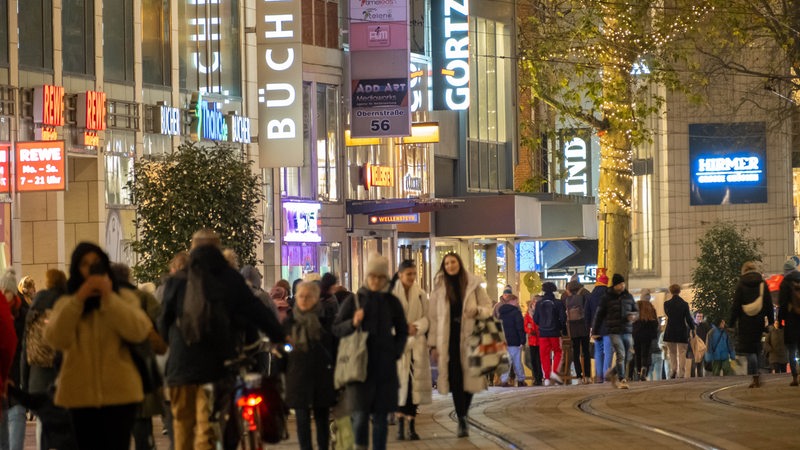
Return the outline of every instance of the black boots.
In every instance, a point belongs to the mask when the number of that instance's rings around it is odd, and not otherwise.
[[[458,426],[457,437],[461,438],[462,437],[468,437],[469,435],[467,419],[466,417],[458,417]]]
[[[405,419],[404,417],[400,417],[397,421],[398,429],[397,440],[405,440],[405,432],[404,428],[405,423]]]
[[[754,377],[753,375],[753,380],[749,386],[747,387],[752,388],[759,388],[760,386],[760,380],[759,375],[755,375]]]
[[[412,418],[408,420],[408,440],[414,441],[420,439],[420,436],[416,433],[415,428],[415,420],[416,419]]]

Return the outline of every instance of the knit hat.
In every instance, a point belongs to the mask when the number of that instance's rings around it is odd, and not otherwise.
[[[797,256],[792,256],[784,263],[783,268],[783,273],[790,272],[797,269],[797,267],[800,262]]]
[[[513,294],[513,292],[510,286],[507,285],[503,291],[503,295],[510,294],[508,295]]]
[[[542,286],[542,291],[547,292],[556,292],[558,289],[554,282],[545,282]]]
[[[596,283],[605,286],[607,286],[609,281],[608,276],[605,274],[601,274],[601,275],[597,277]]]
[[[625,278],[620,274],[615,273],[612,277],[612,281],[611,285],[612,287],[625,282]]]
[[[383,276],[389,279],[389,262],[387,257],[374,253],[369,257],[366,269],[366,274],[368,275],[373,274],[371,275]]]

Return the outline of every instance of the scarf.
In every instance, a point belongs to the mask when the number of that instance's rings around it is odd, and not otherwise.
[[[311,310],[303,312],[298,306],[294,306],[293,313],[294,323],[291,332],[291,337],[294,347],[300,351],[308,351],[311,343],[320,340],[322,328],[319,319],[319,312],[322,306],[318,302]]]
[[[182,335],[187,345],[191,345],[200,341],[204,333],[208,327],[209,315],[209,309],[207,300],[203,289],[202,276],[198,268],[190,268],[188,271],[186,290],[183,301],[183,308],[179,323],[179,327]]]

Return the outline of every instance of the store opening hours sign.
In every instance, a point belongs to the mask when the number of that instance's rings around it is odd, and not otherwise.
[[[0,144],[0,194],[9,194],[11,190],[10,189],[10,167],[9,163],[10,157],[10,144]]]
[[[16,144],[15,159],[16,163],[15,178],[17,192],[54,191],[65,190],[66,186],[65,178],[64,141],[37,141],[35,142],[20,142]]]

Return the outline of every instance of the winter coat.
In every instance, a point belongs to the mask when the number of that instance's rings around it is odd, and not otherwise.
[[[599,323],[599,328],[595,329],[593,328],[594,318],[605,295],[608,290],[608,287],[603,285],[597,285],[592,291],[588,300],[585,313],[586,323],[593,335],[604,336],[609,334],[604,323]]]
[[[55,367],[44,367],[27,364],[27,349],[25,339],[22,340],[23,353],[21,357],[22,375],[21,385],[22,389],[30,393],[46,393],[56,380],[57,370]],[[37,292],[26,318],[26,335],[28,327],[33,319],[40,313],[53,308],[56,301],[66,293],[52,289],[42,290]]]
[[[396,411],[399,386],[397,371],[397,361],[404,353],[408,339],[408,326],[402,306],[395,296],[387,292],[375,292],[363,287],[357,293],[360,307],[364,309],[364,317],[360,327],[369,333],[367,341],[368,364],[366,381],[362,383],[350,383],[346,389],[346,397],[351,410],[356,411],[382,414]],[[355,331],[352,321],[356,308],[354,296],[350,296],[341,306],[333,327],[333,334],[340,338],[350,335]]]
[[[546,292],[541,300],[537,302],[533,318],[539,329],[539,337],[560,337],[566,333],[566,311],[563,302],[556,300],[554,294],[550,292]],[[545,325],[548,323],[552,324],[549,326]],[[547,321],[546,317],[552,320]]]
[[[787,351],[784,339],[784,329],[771,327],[770,326],[768,335],[764,343],[764,351],[768,354],[769,364],[785,364],[788,362]]]
[[[606,293],[595,316],[592,328],[597,330],[604,323],[609,334],[631,334],[633,330],[631,316],[638,314],[638,309],[631,294],[626,290],[621,293],[616,293],[613,289],[609,289]]]
[[[26,318],[30,308],[25,299],[19,296],[20,305],[17,311],[12,311],[14,319],[14,327],[16,335],[18,338],[11,369],[9,377],[17,387],[21,384],[22,370],[22,363],[24,336]],[[9,397],[9,406],[13,406],[17,404],[16,399]]]
[[[285,376],[285,397],[287,405],[291,408],[325,408],[332,407],[336,402],[336,394],[333,382],[333,374],[335,363],[336,340],[332,333],[331,327],[334,319],[326,317],[326,309],[318,303],[317,307],[321,328],[320,340],[309,343],[309,348],[303,352],[297,348],[287,355],[288,360]],[[284,323],[285,334],[290,335],[295,324],[294,316],[289,316]]]
[[[647,349],[652,349],[652,342],[658,340],[659,324],[657,320],[648,321],[638,320],[632,324],[632,335],[637,349],[640,345],[647,345]]]
[[[538,346],[538,340],[539,332],[538,327],[535,322],[530,312],[525,314],[524,319],[524,326],[528,341],[528,345],[532,347]]]
[[[4,296],[0,295],[0,382],[0,386],[5,386],[10,373],[18,341],[16,333],[13,326],[14,321],[9,305]]]
[[[154,326],[161,315],[162,307],[154,295],[145,292],[128,283],[120,282],[121,287],[127,285],[129,290],[140,300],[140,306],[144,306],[144,310]],[[138,412],[138,418],[148,418],[163,414],[164,395],[162,389],[157,389],[152,392],[145,394],[145,398]],[[154,363],[156,357],[155,348],[153,348],[152,358]],[[161,347],[165,344],[159,337]]]
[[[754,353],[759,353],[761,348],[761,337],[766,330],[767,324],[773,323],[774,312],[770,298],[769,290],[760,273],[756,272],[749,272],[741,276],[735,291],[731,311],[730,319],[728,323],[731,328],[738,326],[737,331],[736,351],[743,354]],[[758,298],[761,292],[761,286],[763,286],[762,307],[760,312],[755,316],[749,316],[743,311],[742,306],[752,303]]]
[[[675,295],[663,305],[667,321],[664,337],[664,342],[685,343],[689,343],[689,330],[694,329],[695,325],[687,302],[679,296]]]
[[[463,294],[462,305],[460,343],[461,366],[463,374],[464,390],[470,393],[476,393],[486,389],[486,376],[470,376],[468,361],[469,349],[468,338],[472,335],[476,318],[486,319],[492,317],[492,303],[484,288],[480,286],[481,280],[472,274],[467,274],[468,280]],[[444,276],[440,274],[436,278],[431,296],[430,319],[430,328],[428,338],[429,344],[437,348],[439,354],[437,389],[442,395],[450,392],[449,371],[450,313],[450,303],[447,298]],[[474,318],[467,315],[475,313]]]
[[[253,327],[260,329],[275,343],[283,342],[285,338],[283,328],[275,316],[261,301],[256,298],[242,276],[228,265],[218,249],[210,246],[196,248],[192,253],[192,258],[207,258],[215,265],[214,279],[203,280],[204,291],[212,316],[211,330],[197,342],[188,346],[178,326],[178,320],[182,313],[188,278],[186,270],[177,273],[167,281],[164,294],[162,315],[158,323],[159,332],[170,347],[166,367],[166,385],[173,386],[213,383],[221,379],[228,373],[223,363],[237,356],[237,345],[242,344],[244,332]]]
[[[731,341],[729,333],[725,330],[712,325],[712,329],[708,333],[706,342],[707,348],[707,354],[711,354],[712,361],[728,361],[736,358],[736,356],[733,345]]]
[[[72,295],[64,296],[56,303],[44,332],[45,341],[55,349],[63,353],[63,360],[58,377],[54,404],[66,408],[93,408],[142,402],[144,397],[141,378],[131,357],[128,343],[144,342],[154,325],[141,308],[139,299],[130,291],[122,290],[100,300],[99,309],[84,314],[84,303]]]
[[[778,316],[779,326],[784,329],[784,339],[786,344],[795,344],[800,343],[800,311],[789,311],[789,307],[793,294],[792,281],[800,281],[800,272],[796,270],[785,275],[780,285],[779,292],[779,305]]]
[[[507,344],[510,347],[518,347],[524,345],[526,341],[526,337],[524,329],[524,321],[521,310],[519,307],[509,303],[502,306],[499,310],[499,318],[502,322]]]
[[[398,400],[398,405],[405,405],[408,398],[409,378],[413,376],[411,381],[412,397],[412,405],[430,404],[432,400],[432,379],[427,334],[430,327],[429,314],[429,302],[427,296],[418,284],[413,284],[406,295],[406,289],[399,281],[393,289],[393,293],[402,306],[407,322],[416,326],[417,332],[415,336],[409,336],[402,356],[397,362],[397,368],[399,381]]]
[[[568,335],[572,338],[580,338],[589,336],[589,326],[587,325],[586,318],[588,301],[591,294],[585,289],[582,287],[578,293],[571,295],[562,297],[562,301],[564,304],[567,315],[567,325]],[[584,318],[580,320],[569,320],[569,310],[576,307],[584,310]]]

